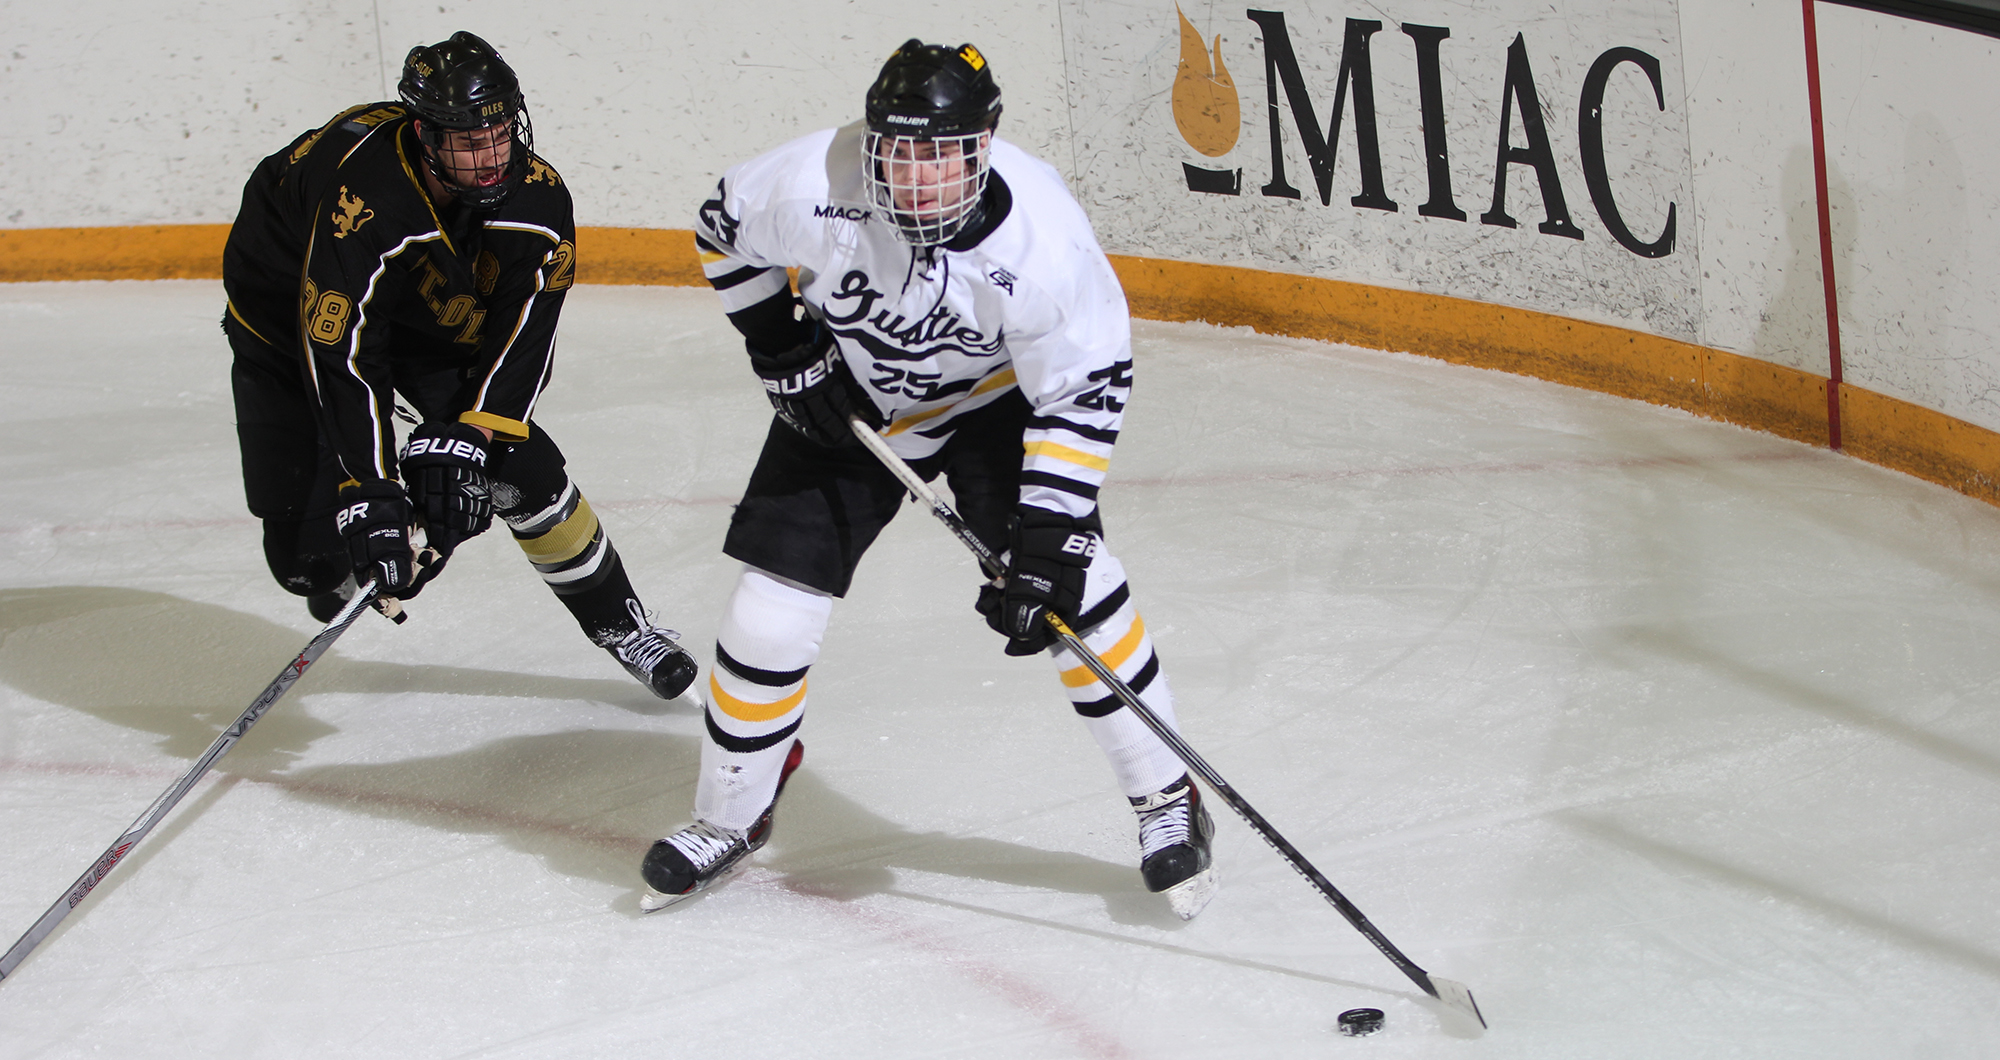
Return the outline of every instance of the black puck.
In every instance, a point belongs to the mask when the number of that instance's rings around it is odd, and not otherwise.
[[[1371,1008],[1357,1008],[1342,1012],[1338,1018],[1338,1024],[1341,1033],[1348,1036],[1362,1036],[1374,1033],[1381,1029],[1385,1018],[1382,1010]]]

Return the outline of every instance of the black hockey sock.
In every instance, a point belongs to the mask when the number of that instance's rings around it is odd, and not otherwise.
[[[627,601],[638,599],[623,567],[622,560],[607,540],[599,538],[605,552],[596,575],[589,579],[587,584],[551,585],[558,598],[570,611],[587,637],[601,646],[614,644],[638,627],[627,608]]]
[[[626,603],[637,600],[620,558],[586,499],[570,484],[566,484],[554,503],[538,512],[501,511],[518,545],[558,598],[572,612],[587,637],[602,647],[617,643],[638,627]]]

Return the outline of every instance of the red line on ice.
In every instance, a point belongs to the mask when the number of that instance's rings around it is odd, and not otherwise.
[[[1462,475],[1490,475],[1642,468],[1696,468],[1731,464],[1780,462],[1810,459],[1816,451],[1800,448],[1724,457],[1638,457],[1343,468],[1261,472],[1228,472],[1111,479],[1108,486],[1137,488],[1223,486],[1252,483],[1334,481],[1353,479]],[[122,522],[65,523],[46,526],[0,526],[0,535],[24,535],[40,529],[54,536],[87,533],[142,532],[156,530],[195,530],[256,525],[248,515],[226,519],[196,520],[138,520]],[[672,497],[592,502],[593,508],[602,511],[637,511],[665,507],[707,507],[737,503],[733,495],[684,499]]]

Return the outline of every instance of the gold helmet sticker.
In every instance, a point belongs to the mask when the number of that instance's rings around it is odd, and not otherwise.
[[[985,60],[979,51],[973,46],[965,43],[958,54],[973,67],[975,71],[981,70],[985,65]]]

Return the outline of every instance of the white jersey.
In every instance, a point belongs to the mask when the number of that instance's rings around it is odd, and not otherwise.
[[[1122,419],[1131,373],[1129,315],[1121,288],[1081,209],[1054,169],[1002,139],[991,142],[990,210],[1006,205],[1004,218],[969,249],[911,247],[862,191],[862,124],[805,136],[729,169],[697,218],[697,238],[706,274],[732,314],[784,291],[793,267],[804,303],[833,333],[846,363],[888,424],[882,433],[905,460],[930,456],[943,446],[958,418],[1018,388],[1035,413],[1024,435],[1021,502],[1076,516],[1092,513]]]

